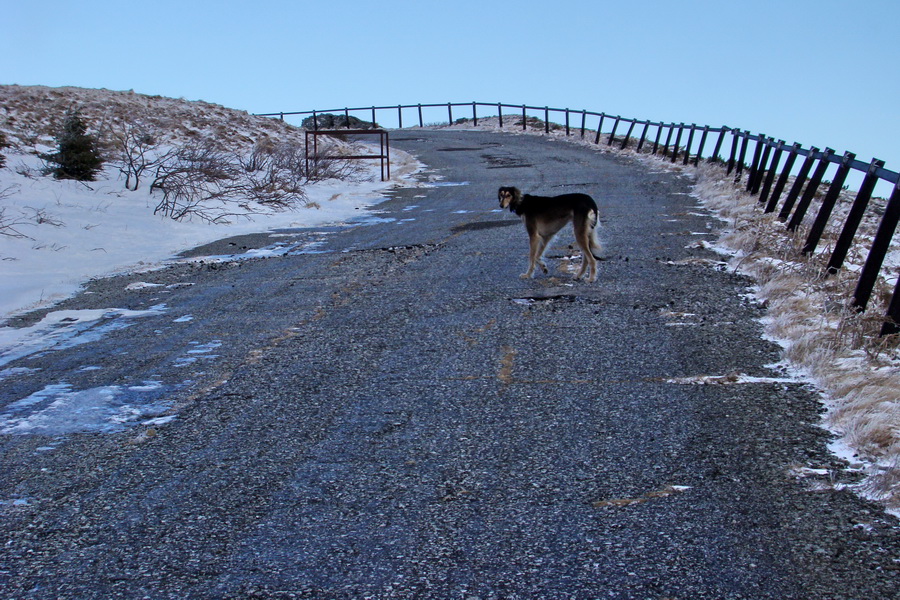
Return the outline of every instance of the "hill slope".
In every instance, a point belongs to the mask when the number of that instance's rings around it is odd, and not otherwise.
[[[190,101],[138,94],[131,91],[121,92],[70,87],[53,88],[40,86],[2,85],[0,89],[0,130],[5,131],[10,142],[20,150],[33,146],[37,143],[52,143],[53,136],[68,112],[77,109],[93,126],[94,131],[105,137],[109,131],[120,129],[127,123],[142,122],[163,142],[184,141],[200,136],[213,138],[229,149],[249,148],[266,136],[285,141],[303,142],[303,130],[274,119],[250,115],[246,112],[200,101]]]
[[[316,175],[315,181],[305,180],[302,170],[304,131],[281,121],[207,103],[146,96],[134,92],[0,85],[0,128],[10,146],[0,151],[8,159],[0,171],[0,289],[0,319],[16,313],[51,304],[75,292],[88,279],[156,264],[188,249],[227,237],[286,228],[313,227],[358,217],[364,208],[379,201],[390,182],[381,182],[376,161],[355,161],[349,168]],[[229,180],[208,184],[211,195],[230,185],[228,202],[218,199],[202,212],[186,213],[180,221],[173,220],[174,212],[159,211],[166,191],[150,190],[153,173],[146,173],[146,181],[134,192],[127,186],[122,164],[121,134],[136,126],[153,140],[148,150],[151,157],[174,156],[186,147],[207,149],[227,166]],[[42,174],[44,164],[37,154],[54,150],[54,135],[68,113],[76,109],[88,126],[88,132],[98,137],[106,164],[95,182],[56,180]],[[290,202],[260,203],[252,195],[258,188],[285,195],[283,180],[269,184],[270,171],[250,172],[249,162],[258,148],[288,148],[287,158],[292,161]],[[395,181],[419,167],[410,156],[395,150],[390,158]],[[352,151],[348,145],[334,141],[335,152]]]

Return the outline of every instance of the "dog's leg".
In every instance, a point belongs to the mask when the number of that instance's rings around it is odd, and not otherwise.
[[[602,249],[599,241],[597,237],[597,228],[599,221],[599,215],[596,209],[589,211],[586,227],[587,231],[588,253],[591,258],[591,262],[592,272],[589,277],[590,282],[595,282],[598,274],[598,267],[597,262],[602,259]]]
[[[529,227],[529,238],[530,246],[528,270],[519,277],[527,279],[532,277],[536,265],[540,259],[540,255],[543,251],[542,238],[536,231]],[[542,263],[542,268],[545,268]]]
[[[602,249],[597,237],[598,213],[592,210],[589,214],[588,225],[589,223],[589,238],[591,254],[598,260],[603,260],[601,255]]]
[[[580,280],[584,276],[586,271],[589,271],[588,281],[593,282],[596,278],[596,266],[593,261],[593,257],[587,258],[591,254],[584,252],[582,249],[582,262],[581,267],[578,273],[575,277],[576,280]]]
[[[541,267],[543,274],[548,274],[549,270],[543,258],[543,256],[553,236],[552,235],[548,237],[544,235],[539,236],[540,242],[540,247],[538,252],[537,263]]]
[[[584,254],[582,251],[582,260],[581,267],[576,276],[575,277],[576,280],[581,280],[584,275],[588,265],[587,261],[584,258]]]
[[[555,236],[556,230],[545,231],[541,224],[532,219],[525,219],[526,229],[528,233],[530,245],[529,264],[528,270],[520,276],[524,279],[532,277],[535,267],[539,265],[544,274],[547,274],[549,271],[543,259],[543,255],[550,241]]]
[[[593,265],[594,273],[589,279],[590,283],[596,281],[598,268],[597,261],[602,260],[602,249],[599,241],[597,237],[596,227],[597,223],[596,218],[589,230],[588,240],[589,244],[589,253],[593,260]]]
[[[576,240],[582,251],[582,266],[575,279],[581,279],[587,271],[589,282],[594,282],[597,277],[597,262],[593,252],[595,248],[600,249],[594,237],[594,232],[592,226],[592,213],[575,217],[573,224],[575,231]]]

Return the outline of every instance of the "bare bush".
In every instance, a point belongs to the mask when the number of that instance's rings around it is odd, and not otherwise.
[[[245,216],[263,209],[286,209],[303,202],[307,196],[301,187],[306,179],[303,167],[304,159],[298,146],[290,143],[276,144],[267,141],[256,145],[248,155],[220,150],[208,138],[192,142],[175,151],[157,167],[155,179],[151,186],[151,192],[160,191],[163,196],[154,212],[178,220],[196,217],[209,222],[222,222],[233,216]]]
[[[22,214],[14,216],[7,212],[9,207],[4,206],[0,206],[0,235],[15,238],[22,238],[31,239],[30,237],[22,233],[18,228],[25,225],[33,224]],[[18,186],[9,186],[0,190],[0,200],[11,196]]]
[[[15,173],[29,179],[36,179],[40,174],[39,170],[20,162],[14,169]]]
[[[191,142],[176,151],[165,161],[157,167],[155,179],[151,185],[150,192],[161,191],[163,196],[154,212],[178,220],[194,216],[213,222],[219,222],[228,218],[230,211],[226,209],[233,199],[230,193],[231,183],[238,178],[239,172],[231,162],[228,155],[202,140]]]
[[[115,162],[118,166],[119,170],[126,178],[126,189],[136,191],[144,174],[153,170],[169,159],[172,152],[159,152],[155,138],[147,127],[140,123],[125,123],[120,130],[110,132],[116,154]]]
[[[298,145],[289,143],[276,144],[267,140],[255,145],[248,157],[237,156],[238,161],[243,170],[244,184],[248,197],[255,202],[269,207],[286,208],[305,200],[306,196],[302,188],[305,178],[304,168],[305,156]]]

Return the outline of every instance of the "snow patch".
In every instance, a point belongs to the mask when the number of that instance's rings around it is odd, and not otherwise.
[[[144,282],[135,282],[126,286],[125,289],[129,291],[135,291],[163,287],[163,284],[159,284]]]
[[[158,400],[156,393],[164,388],[157,382],[140,386],[105,386],[75,391],[65,382],[49,385],[27,397],[7,405],[0,417],[0,434],[15,435],[25,435],[34,434],[56,436],[82,432],[108,433],[122,431],[127,427],[164,414],[171,407],[166,403]]]
[[[684,377],[665,378],[663,382],[682,385],[729,385],[752,384],[778,384],[797,383],[798,379],[791,377],[765,377],[751,376],[744,374],[733,373],[724,375],[703,375]]]
[[[54,304],[78,292],[88,279],[124,273],[135,273],[158,269],[180,253],[231,236],[315,227],[353,221],[369,213],[372,207],[385,199],[384,192],[420,169],[420,165],[408,154],[392,148],[391,159],[395,181],[381,182],[377,168],[363,164],[364,174],[356,181],[327,180],[304,186],[308,205],[285,211],[270,210],[246,215],[226,224],[184,221],[180,222],[153,214],[158,201],[146,185],[133,192],[125,190],[116,166],[108,165],[91,185],[36,175],[43,166],[39,158],[24,148],[21,153],[6,150],[7,168],[0,169],[0,190],[7,190],[2,206],[7,219],[13,219],[21,236],[0,235],[0,319]],[[155,284],[137,282],[128,287],[139,292]],[[255,254],[260,257],[281,256],[276,248]]]
[[[0,366],[21,358],[39,353],[65,349],[96,341],[108,333],[125,328],[130,326],[129,319],[155,316],[163,313],[167,309],[163,303],[146,310],[134,310],[115,308],[87,310],[66,310],[50,312],[38,323],[29,327],[20,328],[4,327],[0,328]]]

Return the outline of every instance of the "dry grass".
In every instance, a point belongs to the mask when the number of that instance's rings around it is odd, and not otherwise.
[[[703,203],[725,222],[718,242],[733,254],[731,267],[754,278],[758,283],[757,298],[766,304],[768,316],[764,321],[766,334],[781,343],[787,360],[810,377],[822,391],[827,409],[823,424],[838,434],[866,467],[869,477],[858,490],[894,509],[900,508],[900,362],[896,339],[878,337],[892,286],[883,273],[866,312],[859,313],[849,307],[860,266],[877,222],[877,211],[872,211],[863,226],[845,268],[833,276],[827,276],[825,269],[831,245],[839,232],[840,214],[835,216],[822,244],[822,250],[809,257],[800,252],[806,232],[790,233],[772,214],[765,214],[756,199],[744,193],[716,166],[702,165],[693,170],[697,177],[696,193]],[[815,215],[815,204],[808,214]]]
[[[121,131],[131,124],[139,123],[160,136],[159,143],[187,140],[198,137],[210,137],[219,141],[223,149],[235,150],[244,147],[251,147],[264,135],[283,142],[303,143],[303,131],[276,119],[254,116],[245,112],[201,101],[191,102],[183,100],[138,94],[131,91],[122,92],[68,87],[54,88],[39,86],[0,85],[0,129],[6,130],[9,145],[19,149],[27,149],[39,143],[52,143],[52,139],[69,110],[79,109],[81,115],[91,125],[92,131],[107,140],[106,131]]]

